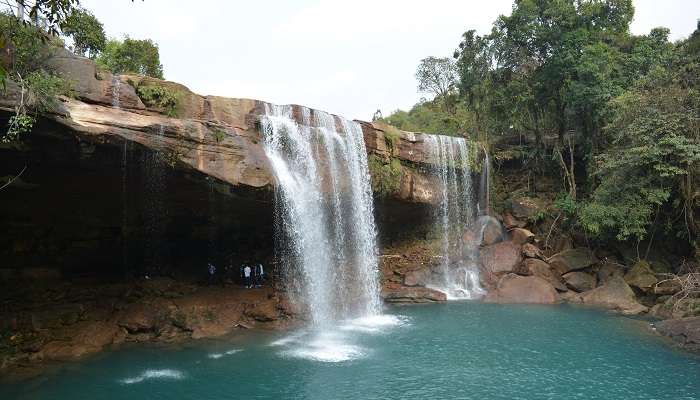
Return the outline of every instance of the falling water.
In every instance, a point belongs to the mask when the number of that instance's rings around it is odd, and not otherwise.
[[[436,216],[436,224],[439,230],[442,258],[438,277],[433,279],[432,286],[446,293],[449,298],[477,298],[484,294],[479,282],[478,265],[478,244],[477,235],[473,234],[476,225],[477,209],[472,186],[472,177],[469,160],[469,145],[465,139],[438,135],[427,135],[425,142],[434,164],[434,170],[440,181],[440,201]]]
[[[121,80],[117,77],[116,76],[112,78],[112,106],[115,108],[119,109],[120,107],[120,102]]]
[[[129,140],[124,140],[122,155],[122,231],[122,263],[123,271],[127,276],[129,272],[128,255],[128,224],[129,220],[128,209],[128,161],[130,152],[129,149]]]
[[[322,112],[300,107],[268,105],[261,124],[265,137],[265,151],[270,160],[278,182],[276,206],[285,241],[284,266],[288,286],[308,308],[314,326],[321,328],[330,326],[336,321],[349,318],[375,316],[380,313],[376,235],[367,159],[362,130],[359,124]],[[294,120],[295,107],[300,122]]]
[[[168,211],[164,203],[164,198],[166,186],[166,166],[161,153],[157,151],[144,151],[142,164],[145,188],[144,209],[144,226],[147,236],[144,242],[144,256],[145,272],[150,275],[158,275],[164,273],[165,235],[165,221],[168,215]],[[164,132],[164,126],[160,123],[157,128],[155,143],[163,142]]]
[[[479,215],[489,215],[490,193],[490,161],[488,153],[484,148],[484,159],[483,163],[480,177],[479,194]]]

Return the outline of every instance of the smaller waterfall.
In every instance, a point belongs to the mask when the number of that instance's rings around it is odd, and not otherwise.
[[[479,205],[478,209],[479,215],[489,215],[490,193],[490,161],[489,154],[484,147],[484,159],[483,163],[480,177],[479,194]]]
[[[478,271],[479,241],[475,232],[477,224],[477,207],[472,185],[472,172],[470,168],[470,153],[469,143],[463,138],[450,137],[438,135],[427,135],[425,141],[428,150],[431,155],[435,173],[440,178],[440,201],[436,217],[436,224],[440,238],[442,257],[438,278],[433,279],[433,287],[446,293],[449,298],[471,299],[480,297],[485,293],[480,284]]]
[[[120,107],[120,99],[121,85],[121,81],[118,77],[114,76],[112,79],[112,106],[115,108],[119,109]]]
[[[163,158],[163,154],[158,151],[143,151],[142,172],[144,179],[144,222],[147,235],[144,245],[145,249],[145,272],[151,275],[157,275],[164,272],[164,259],[166,243],[165,238],[165,222],[168,212],[164,199],[167,177],[167,166]],[[160,143],[164,136],[164,126],[159,124],[156,131],[156,142]]]

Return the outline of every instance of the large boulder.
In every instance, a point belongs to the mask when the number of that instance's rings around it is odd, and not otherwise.
[[[614,277],[624,277],[625,273],[623,266],[617,263],[607,261],[602,264],[597,272],[597,277],[598,281],[602,284]]]
[[[440,291],[423,287],[407,287],[392,285],[384,287],[381,294],[384,300],[389,303],[417,303],[440,302],[447,300],[446,294]]]
[[[533,244],[529,243],[527,243],[522,246],[522,255],[527,258],[533,258],[544,259],[544,256],[542,252],[538,247]]]
[[[552,304],[557,302],[559,298],[555,289],[551,284],[544,279],[537,276],[521,276],[514,274],[506,274],[499,281],[496,290],[489,292],[484,301],[488,302],[503,303],[524,303],[547,304]]]
[[[503,216],[503,224],[507,229],[518,228],[523,228],[527,225],[526,222],[518,220],[509,213],[505,213]]]
[[[700,351],[700,317],[690,317],[688,318],[674,319],[662,321],[655,324],[656,330],[660,333],[671,338],[685,348],[692,351]]]
[[[532,232],[526,229],[522,228],[515,228],[510,231],[511,240],[515,243],[522,245],[532,243],[534,242],[535,236]]]
[[[530,275],[539,277],[544,279],[552,285],[557,291],[567,291],[567,286],[563,283],[561,275],[547,263],[541,260],[533,258],[529,258],[524,260],[518,269],[518,273],[525,275]]]
[[[518,197],[511,200],[512,215],[518,219],[523,220],[530,220],[534,219],[536,215],[544,209],[541,202],[537,199],[529,197]]]
[[[503,240],[503,230],[501,225],[499,221],[492,217],[485,216],[478,219],[481,226],[481,245],[484,246],[492,245],[499,242]]]
[[[639,261],[623,276],[626,283],[631,286],[636,287],[644,291],[650,291],[658,281],[653,271],[648,263],[644,261]]]
[[[593,276],[587,273],[579,271],[574,271],[563,275],[563,279],[565,280],[567,287],[577,292],[583,292],[591,290],[595,288],[596,284],[596,278]]]
[[[520,263],[522,258],[521,253],[521,247],[513,242],[505,241],[481,248],[480,251],[480,255],[482,263],[486,271],[493,274],[505,273],[514,271]]]
[[[587,292],[582,293],[581,298],[584,304],[594,305],[622,312],[624,314],[631,315],[638,314],[648,311],[647,307],[642,305],[637,302],[634,292],[624,280],[619,277],[613,277],[603,285]]]
[[[582,248],[577,248],[563,251],[554,255],[547,260],[548,263],[556,268],[562,275],[572,271],[584,269],[596,263],[595,257],[590,250]]]

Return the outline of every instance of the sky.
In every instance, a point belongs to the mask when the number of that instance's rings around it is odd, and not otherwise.
[[[350,118],[368,120],[378,108],[386,115],[397,109],[408,109],[424,95],[418,93],[414,74],[419,61],[427,56],[450,57],[465,30],[473,29],[482,34],[487,33],[498,15],[511,13],[512,0],[362,0],[344,1],[340,0],[248,1],[215,0],[194,2],[190,0],[82,0],[81,4],[102,21],[109,37],[152,38],[158,45],[166,79],[182,83],[198,94],[258,99],[280,104],[301,104]],[[686,37],[695,29],[700,13],[700,0],[634,0],[636,12],[631,28],[633,34],[643,34],[658,26],[670,27],[672,40]]]

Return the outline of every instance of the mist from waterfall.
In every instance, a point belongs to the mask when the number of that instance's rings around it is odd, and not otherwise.
[[[434,171],[440,182],[439,203],[436,214],[436,225],[441,247],[441,262],[438,275],[434,278],[431,286],[445,293],[449,299],[471,299],[481,297],[485,292],[479,281],[478,257],[479,235],[474,233],[478,230],[478,207],[473,188],[470,164],[470,144],[463,138],[451,137],[439,135],[426,135],[425,141]]]
[[[277,179],[276,211],[281,230],[282,249],[280,254],[286,283],[294,299],[307,307],[314,327],[322,329],[334,326],[337,321],[353,318],[378,316],[381,310],[379,291],[376,235],[370,179],[362,129],[358,123],[320,111],[294,106],[267,105],[260,125],[265,137],[264,147]]]

